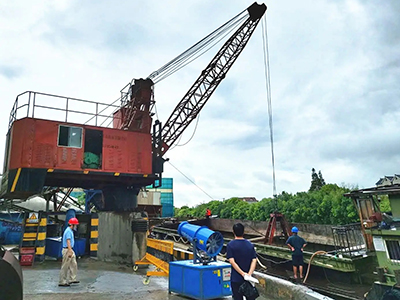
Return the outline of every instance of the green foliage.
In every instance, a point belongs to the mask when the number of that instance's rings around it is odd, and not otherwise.
[[[380,198],[380,204],[379,204],[381,212],[383,213],[383,212],[387,213],[391,211],[391,208],[388,196],[386,195],[381,195]]]
[[[77,199],[79,204],[81,205],[85,205],[86,194],[84,193],[83,193],[79,195]]]
[[[324,179],[323,178],[321,171],[318,172],[318,174],[316,173],[314,168],[312,168],[311,181],[311,185],[309,191],[315,191],[320,189],[326,184]]]
[[[265,198],[256,203],[247,203],[236,197],[221,201],[214,200],[210,202],[201,204],[195,207],[190,208],[186,205],[174,211],[177,218],[190,216],[200,218],[205,216],[206,208],[209,207],[213,215],[217,215],[222,218],[261,221],[269,220],[271,212],[278,211],[284,214],[289,221],[294,222],[318,224],[329,224],[333,225],[354,223],[358,221],[358,215],[351,199],[342,196],[351,190],[346,187],[340,187],[335,184],[323,184],[319,189],[307,192],[299,192],[295,194],[284,192],[273,198]]]

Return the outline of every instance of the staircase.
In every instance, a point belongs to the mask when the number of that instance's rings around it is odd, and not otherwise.
[[[44,261],[45,255],[45,244],[47,224],[47,218],[45,213],[41,212],[25,212],[22,227],[22,235],[20,244],[19,249],[19,258],[21,266],[32,266],[36,262],[40,262]]]

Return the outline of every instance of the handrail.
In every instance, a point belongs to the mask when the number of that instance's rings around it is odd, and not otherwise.
[[[100,126],[102,127],[108,127],[111,123],[115,113],[121,106],[113,104],[117,101],[110,104],[99,102],[76,98],[57,95],[39,92],[29,91],[25,91],[17,96],[10,113],[9,122],[9,129],[10,129],[14,121],[25,117],[38,118],[37,113],[38,109],[62,112],[64,112],[63,117],[56,118],[57,121],[76,123],[86,124],[94,119],[94,126],[98,126],[98,117],[104,119]],[[71,121],[71,117],[70,114],[75,114],[84,115],[92,117],[88,120]],[[85,105],[92,105],[96,106],[92,109],[83,110]],[[109,118],[111,121],[108,126],[102,126]],[[77,103],[82,110],[76,109]],[[75,109],[70,108],[75,104]],[[54,113],[50,116],[54,119]],[[47,115],[41,118],[47,119]]]

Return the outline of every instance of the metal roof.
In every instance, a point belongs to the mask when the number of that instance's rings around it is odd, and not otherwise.
[[[364,196],[372,195],[385,194],[400,194],[400,184],[392,184],[394,185],[380,186],[371,188],[361,189],[349,192],[349,193],[344,194],[344,196],[349,197],[356,198]]]

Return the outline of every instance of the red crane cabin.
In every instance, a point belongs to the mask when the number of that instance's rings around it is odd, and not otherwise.
[[[118,198],[119,203],[125,198],[133,205],[124,205],[131,209],[136,203],[136,195],[140,188],[154,183],[158,177],[152,171],[152,137],[150,132],[151,118],[147,110],[136,113],[129,127],[118,129],[123,126],[122,122],[126,108],[120,105],[112,115],[113,128],[87,125],[82,124],[49,120],[32,117],[15,118],[16,110],[21,109],[17,99],[11,114],[9,131],[7,136],[2,185],[2,198],[16,198],[25,199],[31,195],[41,193],[44,186],[59,187],[80,187],[88,189],[102,189],[105,197]],[[50,95],[26,91],[29,95],[29,107],[33,110],[44,106],[31,103],[31,98],[39,98],[36,96]],[[68,101],[86,101],[56,96]],[[111,203],[110,209],[117,209]],[[65,114],[72,112],[66,108]]]

